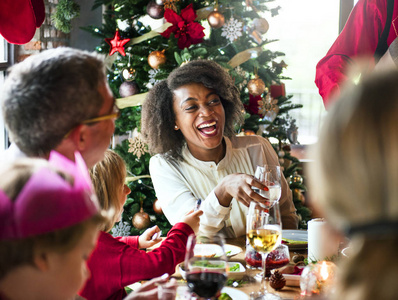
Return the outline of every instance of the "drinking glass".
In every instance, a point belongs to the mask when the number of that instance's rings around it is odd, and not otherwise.
[[[265,198],[269,199],[269,202],[272,203],[279,200],[281,196],[281,171],[280,166],[272,165],[266,165],[262,166],[257,166],[255,173],[255,177],[266,186],[268,190],[260,190],[255,187],[255,191]]]
[[[209,237],[190,235],[188,239],[185,260],[186,278],[188,287],[193,296],[199,299],[216,299],[224,285],[227,279],[228,265],[228,260],[226,255],[224,246],[225,242],[223,237],[220,235]]]
[[[247,217],[247,237],[251,246],[262,255],[263,271],[263,275],[261,281],[260,291],[255,299],[262,300],[273,300],[280,299],[280,297],[267,291],[266,278],[266,262],[268,254],[279,246],[281,242],[282,229],[281,218],[278,201],[273,202],[268,206],[264,207],[264,204],[252,201],[250,204]]]

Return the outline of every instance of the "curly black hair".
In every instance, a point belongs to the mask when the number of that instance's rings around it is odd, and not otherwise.
[[[180,87],[192,83],[201,83],[206,87],[215,91],[220,98],[225,112],[225,125],[224,134],[229,137],[235,134],[235,125],[243,123],[243,105],[239,98],[240,94],[228,72],[216,62],[208,60],[196,60],[185,64],[177,68],[170,73],[167,79],[160,82],[153,87],[147,96],[142,108],[141,127],[141,131],[144,139],[149,147],[149,151],[153,154],[163,154],[176,159],[181,159],[181,152],[186,140],[180,130],[174,130],[175,122],[175,114],[173,108],[173,92]]]

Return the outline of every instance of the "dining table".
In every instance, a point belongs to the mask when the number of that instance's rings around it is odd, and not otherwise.
[[[247,295],[247,299],[250,299],[250,294],[253,292],[258,292],[260,288],[261,282],[261,277],[257,275],[262,271],[258,269],[254,269],[246,268],[244,277],[240,280],[232,281],[234,280],[228,281],[232,284],[231,288],[236,289],[243,292]],[[285,285],[281,290],[277,291],[272,288],[269,283],[269,280],[267,280],[267,290],[278,295],[283,299],[290,299],[294,300],[301,299],[300,292],[300,288],[298,285],[292,286]],[[243,237],[226,239],[226,244],[240,247],[243,250],[237,254],[233,256],[228,260],[231,262],[238,262],[246,267],[245,255],[246,251],[246,236],[241,236]],[[293,250],[289,249],[290,259],[295,255],[303,255],[305,258],[307,255],[307,251],[306,247],[301,249],[295,249]],[[180,269],[177,265],[176,272],[171,276],[183,282],[182,276],[180,272]]]

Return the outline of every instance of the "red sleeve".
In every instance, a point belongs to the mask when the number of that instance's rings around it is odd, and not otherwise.
[[[149,279],[163,275],[165,273],[172,275],[175,271],[176,265],[184,260],[188,236],[193,233],[191,227],[184,223],[177,223],[172,228],[167,235],[167,238],[162,242],[160,246],[149,252],[134,249],[131,247],[125,247],[121,258],[122,284],[124,286],[142,280]]]
[[[359,0],[353,9],[344,28],[324,58],[320,60],[316,67],[316,73],[315,82],[323,99],[326,109],[339,93],[341,84],[347,79],[347,68],[351,62],[352,64],[355,58],[365,57],[371,60],[372,65],[375,62],[373,56],[375,52],[380,35],[383,31],[386,20],[387,0]]]
[[[115,237],[115,239],[132,247],[138,249],[139,247],[139,236],[128,236],[126,237]]]

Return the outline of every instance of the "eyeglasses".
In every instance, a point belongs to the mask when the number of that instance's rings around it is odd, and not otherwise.
[[[107,115],[97,117],[85,120],[80,123],[81,124],[89,125],[103,121],[108,120],[120,118],[121,112],[115,103],[113,106],[112,113]],[[64,138],[67,138],[71,133],[75,127],[74,127],[65,134]]]
[[[91,124],[106,120],[111,119],[115,119],[119,118],[121,113],[118,107],[114,104],[112,113],[110,114],[86,120],[80,123],[83,124]]]

